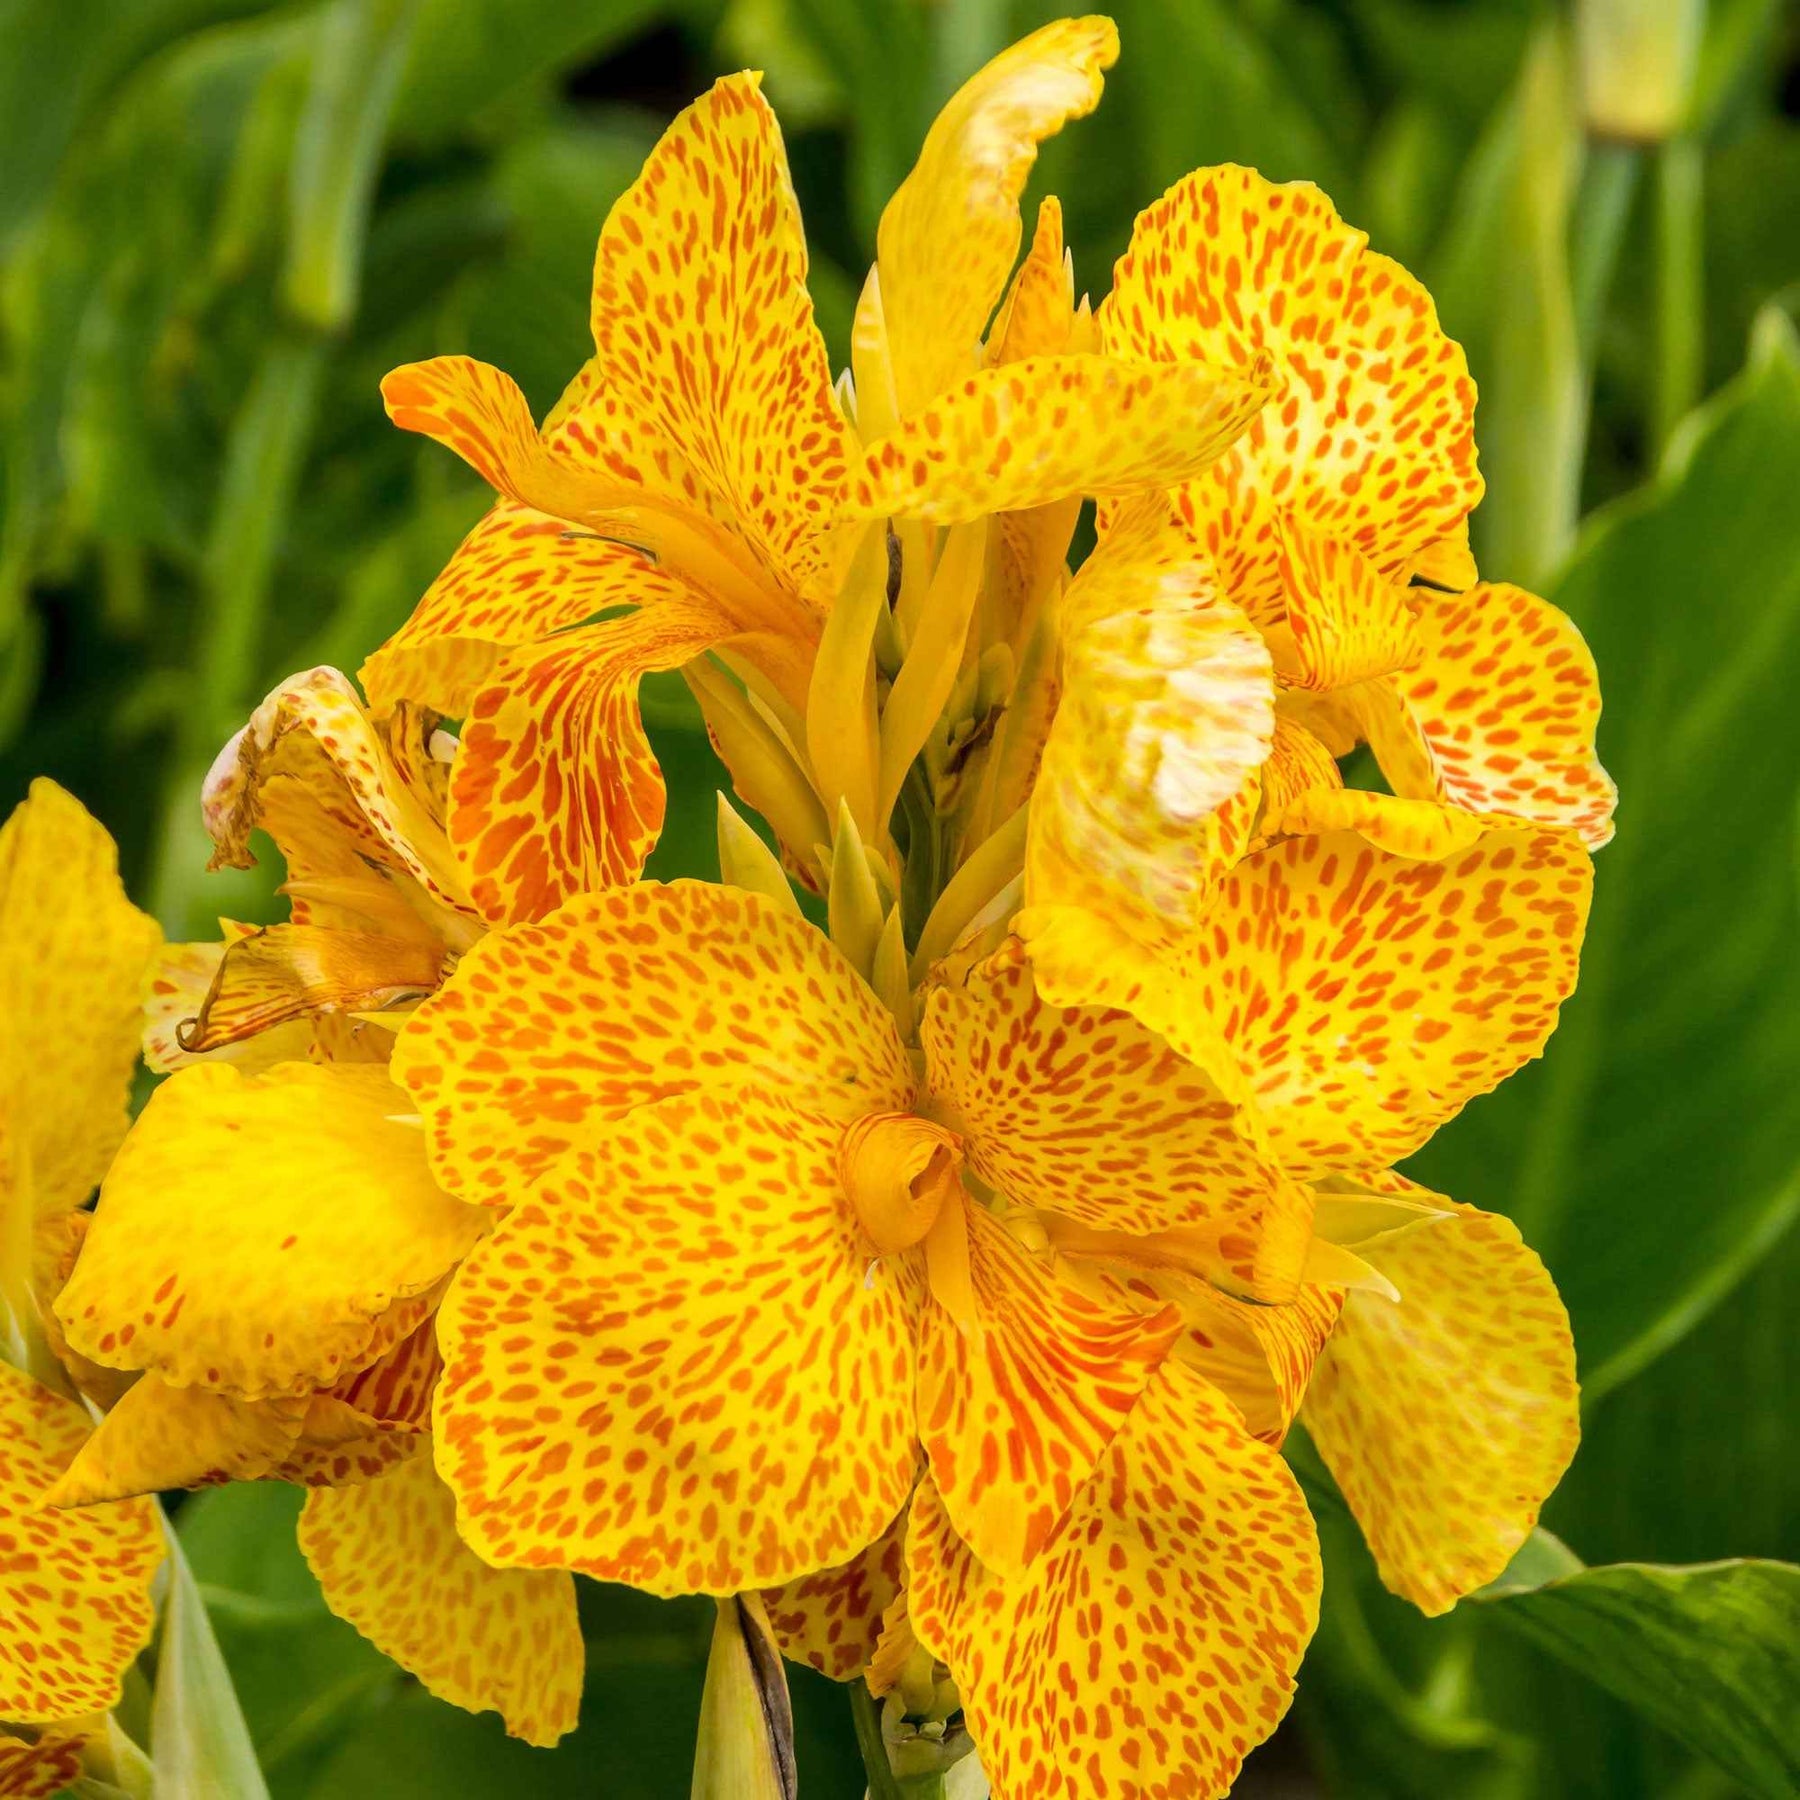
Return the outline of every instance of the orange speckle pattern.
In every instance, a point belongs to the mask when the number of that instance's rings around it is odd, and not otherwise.
[[[1574,983],[1591,890],[1592,865],[1573,832],[1499,827],[1441,862],[1414,860],[1385,851],[1353,831],[1287,838],[1247,858],[1227,875],[1189,955],[1210,1016],[1235,1053],[1282,1165],[1293,1175],[1389,1163],[1415,1150],[1440,1124],[1540,1052]]]
[[[163,1554],[159,1514],[150,1500],[126,1500],[75,1513],[52,1511],[47,1496],[88,1437],[89,1423],[81,1408],[9,1366],[0,1363],[0,1612],[7,1624],[0,1636],[0,1717],[23,1724],[46,1724],[104,1711],[118,1702],[124,1672],[150,1638],[154,1617],[149,1587]]]
[[[910,1391],[920,1286],[903,1262],[875,1269],[836,1177],[841,1121],[803,1110],[778,1093],[700,1091],[638,1107],[610,1125],[590,1120],[590,1143],[550,1171],[460,1272],[438,1317],[445,1369],[436,1404],[439,1462],[459,1501],[461,1530],[486,1560],[502,1566],[565,1567],[665,1594],[775,1586],[852,1557],[882,1533],[906,1499],[915,1473]]]
[[[1444,1613],[1462,1596],[1496,1577],[1529,1534],[1541,1507],[1573,1456],[1580,1435],[1575,1360],[1567,1316],[1548,1273],[1508,1220],[1459,1205],[1450,1215],[1379,1237],[1357,1251],[1399,1288],[1399,1302],[1360,1289],[1350,1294],[1306,1396],[1302,1419],[1362,1526],[1385,1583],[1429,1614]]]
[[[1310,1227],[1309,1212],[1259,1148],[1250,1123],[1202,1070],[1178,1056],[1128,1014],[1094,1007],[1054,1007],[1039,998],[1028,962],[1016,943],[972,973],[965,988],[937,988],[929,997],[921,1029],[933,1102],[966,1135],[970,1167],[1011,1201],[1108,1229],[1141,1233],[1183,1227],[1217,1278],[1264,1298],[1287,1298],[1297,1280]]]
[[[384,1312],[437,1283],[486,1230],[490,1216],[443,1193],[430,1178],[422,1132],[396,1118],[410,1110],[406,1098],[378,1067],[289,1063],[249,1078],[224,1063],[195,1066],[170,1078],[152,1097],[110,1170],[83,1252],[56,1306],[72,1347],[105,1367],[153,1369],[177,1386],[201,1385],[248,1401],[324,1388],[369,1358]]]
[[[497,1710],[510,1733],[536,1745],[551,1745],[576,1726],[585,1662],[572,1578],[566,1573],[495,1569],[478,1558],[457,1533],[455,1501],[426,1456],[420,1456],[363,1485],[316,1490],[308,1498],[297,1529],[300,1546],[320,1582],[327,1604],[442,1699],[471,1711]]]
[[[10,1736],[0,1734],[0,1794],[15,1800],[47,1800],[78,1780],[82,1774],[81,1739],[64,1736],[45,1736],[30,1744]]]
[[[637,877],[662,828],[665,798],[661,774],[643,727],[636,693],[643,674],[679,666],[729,634],[729,622],[718,611],[685,600],[641,610],[511,652],[474,697],[452,776],[449,831],[474,903],[490,923],[539,918],[569,897],[588,889],[626,885]]]
[[[963,1540],[988,1569],[1015,1574],[1039,1554],[1131,1411],[1182,1328],[1173,1308],[1148,1317],[1095,1304],[1025,1251],[986,1208],[965,1208],[976,1322],[966,1330],[940,1305],[924,1312],[918,1376],[918,1429],[941,1501]]]
[[[847,1681],[866,1670],[882,1635],[884,1613],[900,1595],[904,1580],[906,1513],[902,1512],[882,1535],[850,1561],[761,1592],[771,1629],[783,1654],[837,1681]]]
[[[1247,1433],[1227,1400],[1180,1363],[1165,1363],[1043,1553],[1023,1575],[1010,1579],[983,1568],[963,1545],[929,1482],[916,1499],[908,1542],[910,1618],[918,1640],[951,1668],[995,1794],[1059,1800],[1144,1800],[1225,1795],[1245,1755],[1275,1728],[1291,1699],[1296,1671],[1317,1619],[1321,1582],[1316,1536],[1299,1489],[1276,1453]]]
[[[754,895],[710,884],[678,881],[581,896],[538,925],[493,934],[471,949],[448,986],[420,1007],[395,1046],[392,1071],[429,1122],[432,1159],[451,1192],[490,1204],[507,1204],[567,1152],[590,1142],[597,1127],[651,1101],[698,1092],[730,1093],[741,1086],[766,1082],[792,1104],[846,1122],[866,1111],[905,1109],[913,1079],[889,1014],[819,932]]]
[[[1462,352],[1442,331],[1425,289],[1394,262],[1367,249],[1366,235],[1343,223],[1324,195],[1308,183],[1274,184],[1248,169],[1229,165],[1191,173],[1141,215],[1100,316],[1103,347],[1111,354],[1148,360],[1199,359],[1221,368],[1241,367],[1265,350],[1274,358],[1280,390],[1232,449],[1182,489],[1178,503],[1212,557],[1227,593],[1260,623],[1278,621],[1283,611],[1279,518],[1284,509],[1305,527],[1346,541],[1385,575],[1397,578],[1426,546],[1456,533],[1482,493],[1473,435],[1475,392]]]
[[[1257,794],[1251,780],[1269,752],[1275,725],[1275,686],[1269,651],[1240,612],[1220,598],[1209,566],[1157,503],[1122,510],[1064,595],[1061,693],[1031,800],[1025,873],[1027,906],[1076,906],[1155,944],[1193,926],[1213,880],[1246,849]]]
[[[1571,827],[1591,849],[1610,841],[1617,790],[1595,756],[1595,739],[1601,704],[1595,664],[1576,626],[1554,606],[1514,586],[1481,584],[1462,594],[1429,596],[1419,614],[1420,659],[1405,673],[1391,678],[1392,702],[1369,708],[1365,732],[1398,792],[1438,799],[1470,810]]]
[[[849,489],[845,512],[849,518],[901,516],[946,526],[988,514],[1035,508],[1081,494],[1120,495],[1175,485],[1211,463],[1241,434],[1272,391],[1263,366],[1232,365],[1221,369],[1194,363],[1151,365],[1080,351],[1029,357],[972,373],[926,403],[898,429],[870,446]]]
[[[1116,26],[1101,16],[1049,23],[991,60],[953,95],[929,131],[916,164],[889,201],[879,224],[877,266],[900,416],[907,418],[974,368],[980,340],[1018,254],[1022,233],[1019,200],[1042,141],[1094,108],[1119,47]]]

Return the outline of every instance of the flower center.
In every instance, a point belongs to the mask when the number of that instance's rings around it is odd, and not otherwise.
[[[863,1230],[881,1256],[912,1247],[925,1239],[947,1199],[957,1191],[964,1157],[962,1141],[954,1132],[910,1114],[882,1113],[863,1117],[847,1128],[838,1150],[838,1173]]]

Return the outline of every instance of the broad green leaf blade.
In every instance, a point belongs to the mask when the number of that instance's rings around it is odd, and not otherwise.
[[[178,1535],[165,1527],[168,1544],[168,1587],[158,1647],[151,1730],[156,1800],[268,1800],[268,1792],[230,1677]]]
[[[1681,1568],[1639,1564],[1617,1564],[1577,1570],[1528,1586],[1530,1570],[1512,1570],[1478,1599],[1511,1626],[1636,1709],[1671,1735],[1710,1758],[1754,1794],[1788,1800],[1800,1787],[1800,1619],[1800,1566],[1764,1561],[1729,1561]],[[1541,1556],[1542,1545],[1527,1545],[1527,1551]]]
[[[1795,827],[1800,808],[1800,513],[1791,502],[1800,453],[1800,347],[1785,317],[1765,314],[1748,372],[1689,426],[1657,487],[1603,514],[1552,598],[1574,615],[1594,648],[1606,701],[1599,750],[1622,790],[1617,839],[1598,856],[1597,890],[1579,987],[1542,1062],[1475,1106],[1415,1161],[1417,1174],[1463,1199],[1509,1211],[1548,1261],[1570,1310],[1589,1401],[1641,1370],[1727,1295],[1800,1211],[1800,986]]]

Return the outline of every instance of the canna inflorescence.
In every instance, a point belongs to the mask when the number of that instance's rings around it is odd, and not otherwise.
[[[114,1159],[90,1227],[34,1305],[105,1416],[57,1476],[51,1505],[115,1510],[161,1488],[273,1477],[309,1487],[299,1533],[330,1604],[439,1693],[541,1743],[573,1727],[582,1678],[573,1573],[731,1602],[730,1626],[881,1697],[895,1767],[927,1776],[972,1748],[999,1796],[1219,1794],[1285,1711],[1321,1599],[1317,1538],[1281,1444],[1303,1422],[1395,1591],[1433,1613],[1495,1577],[1527,1535],[1577,1440],[1573,1345],[1554,1286],[1509,1223],[1416,1186],[1395,1165],[1542,1048],[1571,989],[1613,789],[1593,756],[1598,686],[1579,634],[1546,602],[1476,574],[1474,388],[1425,291],[1308,186],[1201,169],[1143,213],[1102,303],[1079,301],[1053,198],[1026,246],[1019,203],[1039,142],[1096,105],[1117,35],[1091,18],[1046,26],[985,67],[951,100],[883,216],[844,378],[834,384],[806,291],[806,250],[778,127],[753,75],[725,78],[677,119],[601,230],[591,302],[595,352],[540,428],[509,378],[461,356],[408,365],[383,384],[390,415],[461,454],[498,498],[356,687],[327,669],[283,683],[219,759],[204,796],[219,861],[241,863],[259,826],[287,859],[290,921],[164,952],[150,995],[146,1055],[167,1076]],[[722,799],[719,882],[642,880],[665,800],[636,697],[645,674],[680,669],[760,835]],[[133,1642],[92,1646],[105,1689]],[[1068,566],[1086,501],[1094,548]]]

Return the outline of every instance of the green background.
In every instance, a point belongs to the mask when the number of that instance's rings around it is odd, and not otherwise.
[[[1601,752],[1623,788],[1618,841],[1603,854],[1581,989],[1545,1059],[1442,1133],[1412,1171],[1462,1199],[1513,1212],[1552,1265],[1573,1314],[1587,1394],[1586,1442],[1546,1521],[1588,1563],[1800,1558],[1795,1309],[1800,1299],[1800,957],[1795,954],[1800,710],[1800,30],[1772,0],[1714,0],[1674,141],[1627,147],[1588,133],[1570,17],[1524,0],[1130,0],[1115,9],[1125,48],[1099,113],[1047,148],[1035,186],[1063,196],[1079,286],[1099,297],[1137,209],[1195,164],[1231,159],[1322,184],[1349,218],[1429,282],[1483,389],[1478,430],[1490,493],[1474,523],[1484,573],[1536,585],[1572,612],[1594,644],[1606,698]],[[347,0],[273,7],[222,0],[0,0],[0,807],[46,772],[78,793],[120,838],[129,885],[174,934],[209,935],[214,916],[271,917],[273,872],[206,878],[195,785],[216,749],[278,677],[321,661],[350,669],[403,616],[485,501],[462,465],[385,424],[375,384],[397,362],[463,349],[510,369],[541,412],[586,354],[586,280],[598,223],[670,115],[721,70],[755,63],[785,123],[835,364],[879,210],[944,96],[1044,10],[973,0],[736,0],[729,6],[610,0]],[[1239,1790],[1262,1796],[1652,1796],[1686,1800],[1796,1788],[1795,1572],[1751,1566],[1664,1581],[1629,1572],[1471,1605],[1429,1624],[1387,1597],[1322,1488],[1330,1599],[1293,1716]],[[183,1526],[274,1795],[685,1795],[710,1608],[584,1588],[590,1684],[580,1733],[548,1754],[438,1705],[324,1611],[290,1544],[291,1492],[245,1488],[190,1502]],[[712,758],[678,687],[648,697],[674,800],[654,871],[710,870]],[[796,1675],[803,1791],[817,1797],[861,1792],[843,1695]]]

